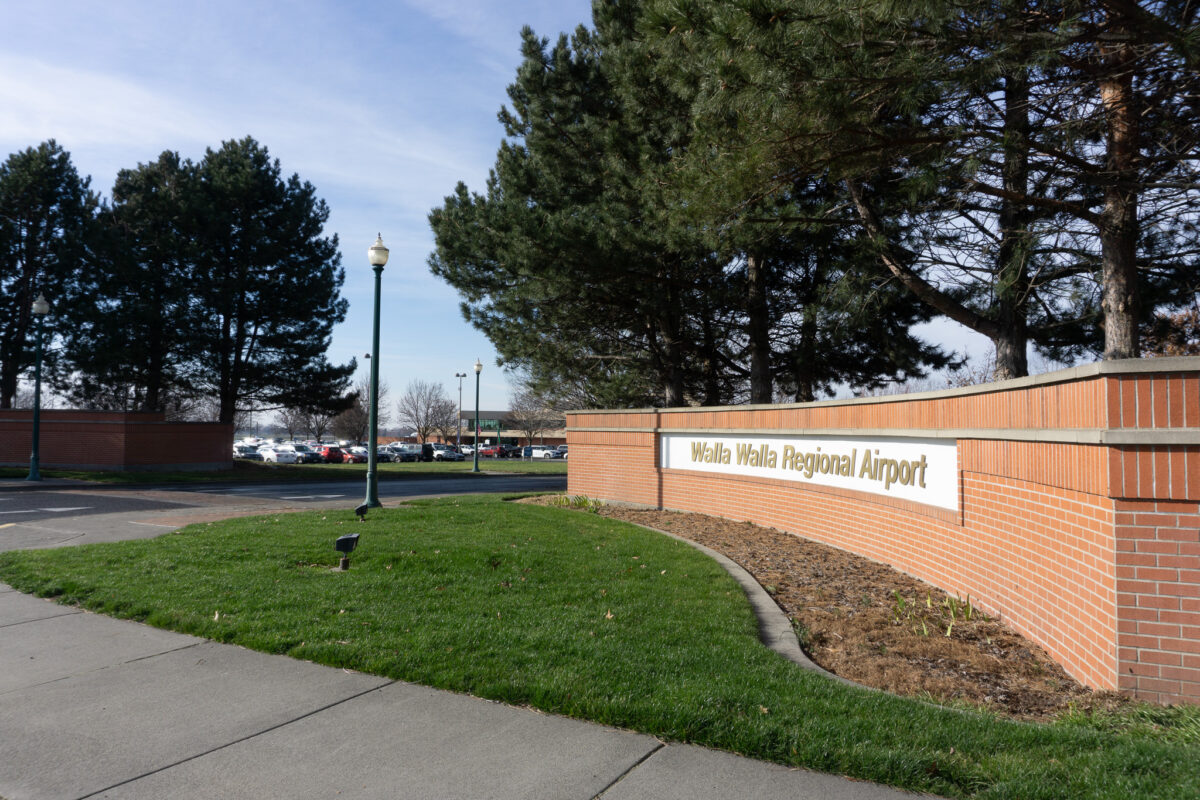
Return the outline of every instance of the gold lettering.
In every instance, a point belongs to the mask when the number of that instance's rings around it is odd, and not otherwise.
[[[795,448],[791,445],[785,445],[783,452],[783,456],[781,464],[781,468],[794,470],[798,469],[796,462],[796,453]]]
[[[871,480],[876,480],[875,467],[873,463],[870,450],[864,451],[864,459],[863,464],[857,477],[861,478],[866,477]],[[878,450],[875,450],[876,455],[878,455]]]

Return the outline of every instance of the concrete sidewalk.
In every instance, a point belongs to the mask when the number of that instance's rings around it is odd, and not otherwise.
[[[26,596],[0,583],[0,796],[6,800],[88,798],[562,798],[573,800],[776,798],[827,800],[890,800],[915,796],[876,785],[787,768],[687,745],[667,745],[651,737],[422,687],[260,653],[85,612]],[[92,517],[87,524],[98,528],[105,521]]]

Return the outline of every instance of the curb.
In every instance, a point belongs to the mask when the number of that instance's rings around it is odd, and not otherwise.
[[[809,659],[800,646],[788,617],[763,587],[741,566],[726,556],[705,546],[670,532],[637,523],[627,522],[638,527],[662,534],[693,547],[719,563],[740,585],[752,607],[759,625],[759,637],[763,644],[783,657],[804,668],[847,686],[874,691],[880,690],[859,684],[827,671]]]

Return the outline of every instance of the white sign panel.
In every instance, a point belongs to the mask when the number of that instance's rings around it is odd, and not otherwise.
[[[789,480],[872,493],[958,511],[959,487],[956,442],[936,439],[877,437],[841,438],[821,436],[781,436],[701,435],[689,434],[661,434],[661,468]]]

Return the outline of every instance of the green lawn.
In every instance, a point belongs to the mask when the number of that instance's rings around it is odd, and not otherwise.
[[[42,478],[65,478],[115,484],[196,483],[334,480],[365,480],[367,466],[363,464],[326,464],[286,465],[236,460],[232,470],[208,472],[108,472],[41,469]],[[389,480],[455,476],[473,473],[473,462],[469,459],[462,462],[396,463],[382,463],[378,465],[379,480]],[[567,462],[561,460],[543,461],[522,461],[518,459],[480,459],[480,472],[548,474],[567,474]],[[28,474],[28,468],[0,467],[0,478],[22,479]]]
[[[710,559],[669,537],[585,513],[468,496],[373,511],[365,524],[343,511],[260,517],[194,526],[156,539],[50,550],[0,553],[0,577],[17,588],[99,611],[243,646],[491,698],[771,760],[948,796],[999,798],[1200,798],[1200,716],[1193,709],[1153,712],[1157,717],[1122,722],[1081,719],[1054,725],[1021,724],[850,688],[806,671],[760,645],[752,612],[737,584]],[[349,532],[363,535],[348,573],[335,572],[334,538]]]

